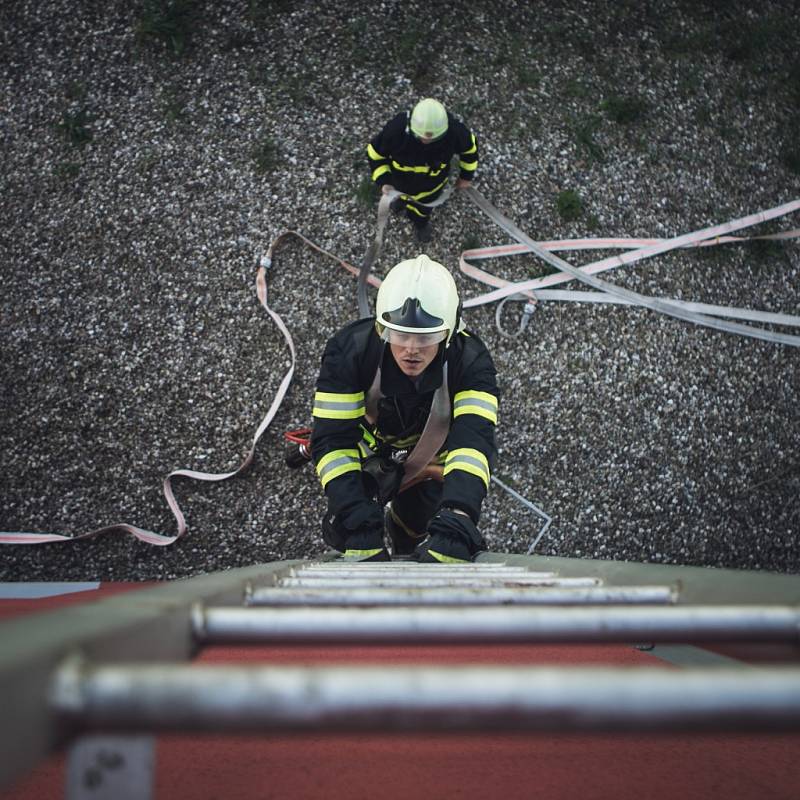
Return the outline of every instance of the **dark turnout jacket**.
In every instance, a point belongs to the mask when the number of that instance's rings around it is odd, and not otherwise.
[[[401,112],[388,122],[382,130],[368,143],[367,150],[372,179],[380,186],[388,184],[419,201],[425,202],[425,198],[436,193],[445,185],[453,156],[459,155],[459,177],[469,181],[473,178],[478,164],[478,148],[475,136],[462,122],[448,112],[448,129],[442,138],[424,145],[414,136],[409,127],[410,112]]]
[[[333,513],[338,514],[368,500],[361,473],[361,461],[365,454],[363,445],[385,453],[388,449],[409,449],[418,440],[428,417],[434,392],[443,382],[443,358],[447,361],[451,417],[448,437],[436,460],[445,468],[441,506],[463,510],[477,523],[496,456],[494,431],[497,420],[497,390],[495,367],[488,351],[479,338],[465,331],[453,336],[450,346],[434,360],[415,382],[400,370],[390,351],[375,332],[373,317],[349,324],[330,339],[324,352],[315,393],[311,445],[313,460]],[[376,423],[372,424],[366,418],[366,398],[381,364],[381,392]]]

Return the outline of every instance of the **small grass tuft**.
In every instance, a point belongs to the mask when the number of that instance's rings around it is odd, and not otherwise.
[[[80,164],[73,162],[64,162],[55,166],[54,171],[55,175],[61,180],[68,181],[77,177],[80,171]]]
[[[413,17],[404,26],[395,41],[394,50],[396,68],[407,75],[416,91],[421,93],[429,90],[431,82],[438,72],[438,51],[431,40],[430,32],[425,21]]]
[[[517,85],[523,89],[531,89],[539,87],[541,76],[539,72],[536,68],[531,66],[526,62],[520,62],[516,67]]]
[[[81,81],[72,81],[67,87],[65,93],[67,100],[73,102],[85,100],[87,95],[87,88],[85,83]]]
[[[357,204],[361,207],[369,209],[374,207],[378,201],[379,195],[377,186],[370,176],[364,175],[356,185],[354,190],[354,194]]]
[[[787,23],[789,28],[793,25],[793,21],[788,21],[779,15],[763,17],[754,23],[742,25],[739,20],[729,20],[721,26],[720,33],[722,49],[725,56],[737,63],[756,62],[763,59],[763,54],[769,52],[779,52],[786,45]]]
[[[188,117],[186,100],[182,93],[173,89],[169,88],[164,90],[161,96],[161,109],[167,122],[171,125],[175,125],[185,121]]]
[[[268,23],[281,14],[291,10],[292,0],[248,0],[246,14],[250,21],[257,25],[263,25]]]
[[[574,190],[563,190],[557,197],[556,203],[558,212],[561,218],[566,222],[573,221],[579,218],[583,210],[583,203],[579,194]]]
[[[753,255],[755,260],[764,263],[782,258],[784,253],[784,247],[782,242],[774,240],[762,240],[755,240],[749,243],[749,248]]]
[[[354,64],[361,67],[365,66],[371,61],[373,54],[370,45],[369,31],[366,19],[362,18],[357,18],[348,22],[346,28],[349,39],[350,54]]]
[[[464,238],[461,248],[462,251],[472,250],[477,249],[481,247],[482,243],[479,237],[474,233],[468,233]]]
[[[598,162],[603,162],[605,158],[604,152],[601,146],[594,141],[594,136],[601,124],[601,119],[594,114],[573,121],[573,131],[579,150],[589,163]]]
[[[783,149],[781,153],[781,162],[792,172],[800,175],[800,146],[790,146]]]
[[[139,20],[135,27],[136,37],[141,42],[155,41],[161,43],[169,53],[175,56],[182,56],[186,51],[196,30],[198,18],[197,0],[146,0]]]
[[[90,120],[88,113],[85,109],[79,109],[75,112],[67,110],[63,111],[61,119],[56,125],[57,129],[68,143],[76,147],[82,147],[92,140],[93,134],[90,128],[88,127]]]
[[[600,103],[600,109],[605,112],[610,119],[619,124],[624,125],[631,125],[641,120],[647,112],[647,103],[643,99],[633,96],[610,95]]]
[[[702,83],[700,75],[696,68],[691,67],[681,72],[678,84],[678,88],[681,93],[688,96],[696,96],[702,87]]]
[[[271,172],[278,164],[280,151],[278,146],[270,137],[266,137],[253,149],[252,156],[256,166],[256,171],[261,174]]]
[[[796,107],[800,105],[800,59],[791,65],[788,74],[788,79],[786,83],[786,87],[788,91],[789,97]]]
[[[590,89],[583,83],[579,79],[571,78],[567,83],[564,90],[566,95],[573,98],[580,99],[587,98],[590,94]]]

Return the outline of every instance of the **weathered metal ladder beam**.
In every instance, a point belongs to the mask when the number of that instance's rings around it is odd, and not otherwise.
[[[211,667],[186,663],[201,646],[231,642],[405,643],[412,642],[644,642],[766,641],[798,644],[800,577],[755,575],[746,581],[736,572],[486,554],[472,565],[421,565],[408,562],[349,564],[339,561],[287,562],[206,576],[0,626],[0,702],[7,711],[0,725],[9,744],[0,774],[0,785],[59,743],[62,731],[254,730],[325,729],[566,729],[712,727],[800,729],[800,670],[796,668],[628,669],[509,667],[315,668],[252,666]],[[88,751],[78,746],[70,775],[80,774],[79,763]],[[135,747],[142,764],[153,750]],[[13,721],[28,720],[23,731]]]

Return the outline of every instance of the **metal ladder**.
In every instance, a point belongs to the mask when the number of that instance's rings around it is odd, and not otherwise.
[[[314,561],[284,562],[222,573],[126,594],[80,609],[70,609],[0,626],[0,639],[11,646],[0,658],[0,702],[34,721],[35,736],[18,740],[16,765],[31,763],[78,731],[94,733],[73,745],[68,770],[68,797],[149,797],[147,774],[152,774],[152,735],[158,731],[491,730],[725,729],[800,729],[800,668],[775,666],[754,668],[732,661],[709,668],[542,666],[356,666],[194,665],[188,662],[201,647],[234,644],[471,644],[613,642],[653,646],[659,643],[777,642],[797,647],[800,624],[800,577],[751,575],[749,584],[736,572],[484,554],[476,564],[424,565],[406,561],[352,563],[324,558]],[[86,788],[99,770],[109,794]],[[737,592],[746,602],[731,602]]]

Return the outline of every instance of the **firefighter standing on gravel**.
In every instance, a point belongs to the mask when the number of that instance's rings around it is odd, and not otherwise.
[[[419,204],[432,202],[440,196],[447,183],[451,159],[458,153],[460,171],[455,188],[464,188],[470,184],[478,165],[478,150],[475,136],[463,123],[447,111],[440,102],[431,98],[425,98],[416,104],[411,112],[401,112],[386,124],[379,134],[370,141],[367,148],[372,179],[384,193],[394,189],[404,194],[392,202],[391,209],[399,213],[403,208],[414,225],[417,240],[424,243],[431,240],[430,210]]]
[[[397,264],[385,277],[377,295],[376,316],[352,322],[328,341],[323,357],[314,400],[311,453],[329,504],[322,528],[325,542],[352,560],[389,560],[384,541],[384,526],[388,531],[393,553],[429,562],[466,562],[486,546],[476,526],[496,453],[494,431],[497,420],[496,368],[483,342],[463,329],[456,285],[448,269],[424,255]]]

